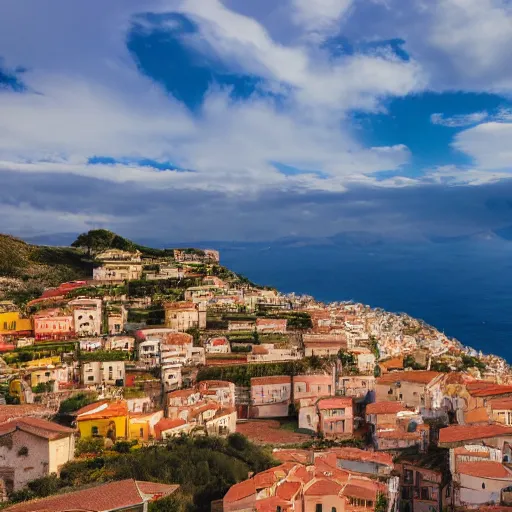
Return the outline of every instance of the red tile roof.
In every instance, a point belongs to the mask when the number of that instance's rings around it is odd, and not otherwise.
[[[260,385],[286,384],[291,384],[291,376],[268,376],[266,377],[257,377],[251,378],[251,386]]]
[[[501,399],[493,399],[487,402],[488,403],[490,404],[492,410],[512,410],[512,398],[505,398]]]
[[[375,501],[377,493],[376,489],[373,489],[353,484],[349,482],[343,489],[343,495],[345,496],[362,499],[370,501]]]
[[[157,438],[161,438],[162,432],[186,425],[186,421],[180,418],[176,419],[162,418],[156,424],[154,428],[155,432]]]
[[[338,397],[334,398],[328,398],[319,400],[317,404],[319,409],[322,410],[340,408],[345,408],[352,407],[353,402],[352,398],[344,397]]]
[[[314,496],[322,496],[333,495],[338,496],[342,489],[342,485],[333,480],[329,479],[318,479],[312,483],[311,486],[306,489],[304,493],[305,495]]]
[[[392,455],[384,452],[378,452],[349,447],[345,447],[341,448],[334,448],[330,450],[335,453],[337,458],[346,460],[369,461],[390,466],[393,467],[393,459]]]
[[[71,435],[76,432],[72,429],[40,418],[26,417],[22,417],[7,422],[0,425],[0,436],[10,433],[16,430],[21,430],[46,439],[52,440]]]
[[[275,450],[272,454],[273,458],[278,460],[282,462],[297,462],[302,464],[306,464],[310,459],[313,452],[308,450],[292,449],[281,449],[279,450]]]
[[[457,468],[458,473],[476,477],[485,478],[508,479],[512,480],[512,474],[502,463],[495,461],[476,461],[472,462],[464,462],[458,463]]]
[[[400,402],[386,401],[384,402],[379,402],[371,403],[366,406],[366,414],[373,414],[377,415],[382,414],[395,414],[399,412],[405,411],[409,410]]]
[[[128,413],[128,409],[126,401],[117,401],[115,402],[101,401],[94,404],[91,404],[80,409],[76,413],[77,421],[97,419],[104,419],[114,417],[126,416]],[[95,412],[91,412],[103,405],[107,405],[100,410]]]
[[[277,487],[276,494],[279,497],[286,500],[292,500],[293,498],[301,488],[301,482],[290,482],[286,481]]]
[[[21,417],[27,416],[36,417],[50,417],[52,414],[51,410],[41,405],[29,404],[25,404],[21,405],[0,405],[0,424],[11,419]]]
[[[497,396],[502,395],[512,394],[512,386],[500,385],[494,385],[470,391],[470,394],[475,397]]]
[[[169,345],[178,345],[182,346],[185,345],[193,345],[193,336],[189,334],[185,333],[169,333],[165,335],[164,344]]]
[[[177,490],[179,486],[175,485],[155,484],[148,482],[140,482],[130,479],[103,484],[85,489],[68,493],[22,503],[6,508],[5,512],[66,512],[76,510],[91,512],[101,512],[134,506],[171,494]]]
[[[212,340],[210,342],[212,346],[221,346],[229,344],[228,340],[224,337],[219,337],[221,338],[216,338]]]
[[[388,373],[382,376],[376,380],[376,384],[388,384],[403,381],[401,382],[406,382],[424,384],[428,384],[434,379],[443,374],[433,371],[421,370],[419,371],[401,371]]]
[[[256,494],[256,488],[255,484],[254,479],[249,479],[236,484],[230,487],[230,488],[222,500],[227,503],[234,503],[238,501],[248,497]]]
[[[292,504],[288,501],[281,498],[277,496],[270,496],[272,497],[261,499],[256,501],[255,506],[257,512],[276,512],[279,507],[282,512],[287,512],[292,511]]]
[[[512,436],[512,428],[503,425],[493,424],[491,425],[456,425],[443,428],[439,430],[439,443],[453,443],[490,438],[498,436]]]

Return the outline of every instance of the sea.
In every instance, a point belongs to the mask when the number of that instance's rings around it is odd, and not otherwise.
[[[333,243],[322,245],[300,242],[268,244],[227,244],[221,247],[221,262],[229,268],[246,276],[256,283],[275,287],[281,291],[312,295],[317,299],[326,302],[351,300],[394,312],[403,312],[423,320],[463,343],[485,353],[498,354],[512,364],[512,242],[500,239],[415,243]]]

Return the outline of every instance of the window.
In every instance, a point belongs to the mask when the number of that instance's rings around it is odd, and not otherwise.
[[[88,381],[94,381],[94,376],[88,376]]]
[[[399,393],[399,400],[402,400],[403,398],[403,397],[402,393]]]
[[[482,484],[482,489],[485,489],[486,487],[484,481]]]
[[[413,484],[413,471],[411,470],[405,469],[404,472],[404,483],[409,484]]]
[[[322,512],[322,504],[316,504],[315,511],[316,512]]]
[[[336,507],[332,507],[331,512],[337,512],[337,511]]]
[[[142,428],[140,428],[139,433],[139,437],[143,438],[144,436],[144,429]]]
[[[98,433],[98,428],[97,426],[93,426],[91,429],[91,432],[92,436],[98,436],[99,432]]]
[[[430,489],[427,487],[422,487],[420,491],[420,498],[423,500],[430,500]]]
[[[446,498],[450,498],[451,496],[451,487],[452,486],[448,485],[445,492]]]

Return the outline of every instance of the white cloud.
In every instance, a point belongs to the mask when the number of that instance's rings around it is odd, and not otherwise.
[[[335,29],[343,15],[347,13],[354,0],[292,0],[291,5],[293,12],[293,19],[295,23],[303,27],[308,31],[322,31]]]
[[[488,122],[463,131],[457,134],[454,139],[453,147],[463,152],[471,157],[479,168],[485,170],[505,170],[512,174],[512,123]]]
[[[489,116],[488,112],[484,111],[467,114],[451,116],[446,116],[441,113],[435,113],[431,115],[430,119],[433,124],[454,128],[458,127],[462,127],[480,123],[488,118]]]

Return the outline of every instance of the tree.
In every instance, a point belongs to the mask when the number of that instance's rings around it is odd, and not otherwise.
[[[102,229],[95,230],[91,230],[86,233],[80,234],[77,238],[70,246],[74,247],[86,249],[89,256],[94,252],[100,252],[110,248],[123,250],[132,251],[136,248],[134,243],[108,230]]]
[[[387,497],[383,494],[379,494],[376,501],[375,508],[375,512],[385,512],[387,511],[388,501]]]

